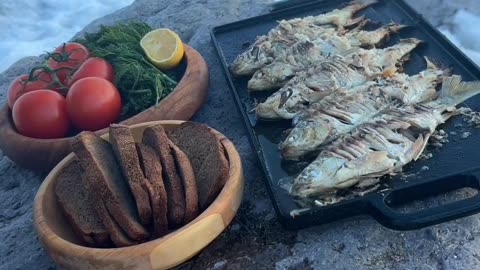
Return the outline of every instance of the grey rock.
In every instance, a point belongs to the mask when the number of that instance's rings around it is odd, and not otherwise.
[[[205,123],[223,133],[233,141],[241,156],[245,172],[245,187],[244,200],[234,221],[220,237],[193,259],[177,268],[182,269],[361,269],[478,269],[480,262],[480,216],[476,215],[420,230],[405,232],[392,231],[380,225],[370,217],[362,216],[297,231],[289,231],[282,228],[276,218],[263,181],[256,158],[249,144],[243,124],[230,95],[227,82],[209,36],[211,27],[267,12],[267,1],[241,0],[218,1],[214,0],[177,1],[157,0],[137,0],[132,5],[91,23],[75,36],[98,29],[99,25],[131,20],[147,22],[155,27],[168,27],[178,32],[184,41],[199,51],[208,63],[210,74],[210,85],[208,99],[192,120]],[[54,265],[40,245],[32,225],[32,205],[35,194],[45,175],[36,174],[16,166],[0,150],[0,269],[55,269]],[[407,0],[435,25],[443,24],[459,8],[469,7],[472,12],[480,13],[480,5],[476,0],[448,1],[435,0],[425,1]],[[0,75],[0,103],[5,102],[6,88],[15,77],[26,72],[41,61],[42,57],[27,57],[17,62]],[[440,200],[468,197],[470,192],[458,192],[453,195],[443,196]]]

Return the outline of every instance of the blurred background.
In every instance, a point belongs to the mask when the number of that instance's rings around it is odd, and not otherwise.
[[[50,51],[63,42],[68,40],[92,21],[105,15],[132,4],[135,0],[0,0],[0,72],[4,71],[12,64],[23,57],[38,55],[46,51]],[[480,0],[406,0],[473,60],[480,66]],[[226,0],[226,4],[230,1],[236,2],[241,0]],[[270,2],[278,2],[275,0],[262,0]],[[190,2],[197,2],[201,0],[193,0]]]

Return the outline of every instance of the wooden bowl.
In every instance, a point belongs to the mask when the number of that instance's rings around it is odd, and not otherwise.
[[[208,88],[208,68],[203,58],[197,51],[185,44],[184,46],[186,65],[185,73],[172,93],[163,99],[156,105],[132,117],[121,122],[122,123],[128,125],[151,121],[164,120],[189,120],[193,115],[201,106],[207,94]],[[11,116],[11,112],[6,103],[0,112],[0,148],[6,156],[7,156],[18,165],[35,171],[48,172],[70,152],[70,145],[71,137],[56,139],[38,139],[24,136],[18,133],[15,128]],[[106,133],[108,129],[103,129],[95,132],[100,135]]]
[[[61,169],[75,159],[75,154],[71,153],[58,164],[49,174],[40,187],[34,201],[34,225],[40,240],[51,258],[63,269],[167,269],[175,266],[191,258],[216,238],[232,220],[241,202],[243,191],[243,172],[240,157],[233,144],[221,134],[217,132],[218,137],[224,138],[222,142],[229,162],[229,177],[221,192],[212,204],[193,221],[173,232],[161,238],[130,247],[103,249],[81,246],[77,237],[75,236],[57,204],[55,193],[55,186],[57,182],[57,175]],[[167,129],[175,127],[184,121],[157,121],[133,125],[131,129],[136,141],[140,141],[145,128],[160,123]],[[106,133],[102,138],[109,138]]]

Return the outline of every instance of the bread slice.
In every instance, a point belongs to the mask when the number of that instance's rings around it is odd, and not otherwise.
[[[167,207],[167,195],[163,181],[162,174],[162,169],[159,157],[151,147],[137,142],[136,147],[141,162],[141,166],[145,176],[149,181],[150,188],[149,191],[151,206],[153,213],[153,226],[154,232],[153,234],[154,238],[160,237],[166,234],[168,230]]]
[[[168,196],[168,222],[170,227],[174,228],[178,225],[182,224],[184,218],[185,208],[185,199],[184,192],[181,180],[176,170],[175,164],[169,145],[169,140],[162,126],[160,124],[155,126],[146,128],[143,135],[142,142],[146,145],[150,146],[157,154],[160,158],[162,169],[162,174],[165,186]]]
[[[187,224],[199,215],[199,206],[197,186],[192,166],[190,161],[186,154],[177,147],[174,143],[170,141],[169,143],[173,154],[176,165],[177,171],[182,180],[185,193],[185,213],[184,217],[183,224]]]
[[[75,160],[66,166],[60,171],[55,189],[56,196],[59,206],[62,210],[77,236],[89,246],[94,247],[106,247],[110,245],[109,233],[96,213],[93,205],[93,201],[88,198],[88,195],[82,183],[81,172],[78,162]]]
[[[129,186],[134,198],[141,223],[147,226],[152,222],[152,211],[147,190],[147,186],[148,181],[145,177],[142,171],[134,140],[129,127],[125,125],[111,124],[109,130],[109,140],[118,163],[122,171],[123,175]]]
[[[225,158],[223,146],[210,128],[203,124],[191,122],[184,122],[176,128],[168,132],[168,136],[190,159],[195,176],[198,190],[200,209],[202,210],[206,208],[211,204],[223,187],[228,177],[229,168],[227,159]]]
[[[102,201],[100,201],[96,207],[98,212],[101,213],[102,219],[103,222],[108,229],[110,233],[110,237],[112,241],[116,247],[122,247],[135,245],[140,243],[140,241],[134,241],[128,237],[122,229],[114,219]]]
[[[138,215],[131,192],[126,182],[123,178],[121,172],[114,155],[111,145],[106,141],[97,136],[93,132],[83,131],[72,140],[72,148],[78,158],[80,166],[82,170],[82,181],[87,191],[95,197],[94,205],[100,205],[103,203],[115,222],[125,231],[127,236],[133,240],[138,241],[148,238],[149,234],[144,227],[140,224]],[[105,221],[104,212],[97,212],[102,221]],[[104,226],[109,225],[104,222]]]

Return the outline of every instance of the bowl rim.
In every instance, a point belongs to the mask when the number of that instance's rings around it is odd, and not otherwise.
[[[39,188],[34,199],[33,216],[33,221],[36,232],[40,241],[50,249],[65,253],[68,248],[68,253],[75,252],[77,257],[88,257],[91,255],[98,257],[129,252],[134,249],[137,254],[147,255],[160,244],[173,237],[180,234],[191,226],[205,218],[222,211],[215,212],[215,210],[223,210],[227,207],[233,210],[233,215],[230,217],[221,215],[224,225],[223,232],[236,213],[243,197],[243,171],[240,156],[232,142],[221,133],[210,127],[222,141],[225,149],[226,156],[229,161],[229,175],[224,186],[221,191],[207,209],[200,213],[195,219],[181,227],[162,237],[139,244],[131,246],[116,248],[96,248],[79,245],[68,241],[61,237],[52,230],[45,219],[43,206],[45,192],[50,185],[53,185],[60,168],[71,162],[75,155],[74,153],[70,153],[55,166],[49,173]],[[187,121],[177,120],[162,120],[139,123],[128,127],[134,128],[159,124],[166,125],[178,125]],[[222,206],[219,203],[232,200],[229,195],[237,188],[240,188],[241,193],[238,199]],[[240,173],[240,177],[233,177],[235,173]],[[102,137],[108,135],[106,132]],[[218,237],[217,234],[214,239]]]

